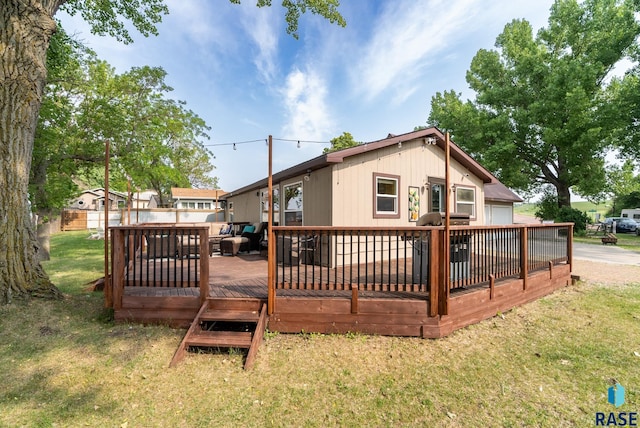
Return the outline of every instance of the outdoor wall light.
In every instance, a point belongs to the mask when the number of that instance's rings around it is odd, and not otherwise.
[[[400,142],[402,141],[398,142],[398,148],[401,149],[402,147],[402,142]]]
[[[306,175],[304,176],[304,180],[308,182],[310,179],[310,175],[312,171],[311,169],[307,169],[306,171]]]

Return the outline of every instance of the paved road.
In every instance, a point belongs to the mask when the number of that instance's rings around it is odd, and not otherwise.
[[[615,245],[588,244],[584,243],[579,243],[573,242],[573,257],[576,259],[580,259],[606,263],[633,265],[640,266],[640,253],[624,249]]]

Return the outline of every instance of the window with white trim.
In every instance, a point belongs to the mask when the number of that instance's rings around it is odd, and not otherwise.
[[[456,186],[455,196],[456,200],[456,213],[467,213],[472,218],[476,217],[475,210],[475,188],[471,188]]]
[[[430,208],[429,208],[431,212],[438,212],[445,213],[445,189],[444,180],[430,179],[429,191],[430,193]]]
[[[302,182],[297,182],[292,184],[284,186],[284,226],[303,226],[303,191]]]
[[[393,175],[374,174],[374,191],[375,195],[374,200],[374,218],[400,218],[399,199],[400,177]]]
[[[268,220],[269,205],[268,196],[268,188],[265,188],[260,191],[260,217],[262,222],[267,222]],[[273,213],[273,221],[276,226],[279,222],[279,190],[276,186],[273,189],[272,203],[274,212]]]

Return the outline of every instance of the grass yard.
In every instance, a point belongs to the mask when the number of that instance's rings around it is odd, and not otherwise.
[[[60,427],[91,426],[120,427],[357,426],[449,426],[464,427],[493,426],[594,426],[596,412],[640,411],[640,287],[636,284],[608,288],[582,283],[436,340],[353,335],[283,334],[268,332],[252,371],[243,372],[240,352],[189,354],[179,366],[170,370],[167,366],[185,331],[156,326],[113,324],[103,308],[102,293],[86,291],[84,284],[101,276],[103,262],[102,241],[86,241],[87,232],[55,234],[51,246],[52,259],[44,267],[66,295],[64,301],[19,301],[0,308],[0,426]],[[606,394],[612,377],[627,388],[626,403],[617,409],[607,403]]]

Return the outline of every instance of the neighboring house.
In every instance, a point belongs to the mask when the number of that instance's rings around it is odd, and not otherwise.
[[[222,208],[222,199],[227,193],[220,189],[201,189],[179,188],[171,188],[171,195],[173,208],[180,209],[213,210],[218,210]]]
[[[152,190],[148,190],[146,191],[133,191],[131,194],[132,200],[131,209],[138,209],[157,208],[157,192]]]
[[[390,135],[384,139],[322,155],[273,175],[274,203],[274,222],[281,225],[327,226],[377,226],[410,225],[426,212],[445,212],[445,137],[441,131],[434,127],[399,135]],[[455,144],[450,141],[450,173],[451,195],[449,204],[450,212],[468,214],[472,225],[513,224],[513,204],[522,200]],[[268,210],[267,178],[226,194],[229,212],[233,212],[235,221],[265,221]]]
[[[88,210],[98,211],[104,209],[105,192],[104,188],[97,188],[84,191],[67,207],[71,209]],[[126,206],[127,194],[122,192],[113,191],[109,190],[109,210],[117,210]]]

